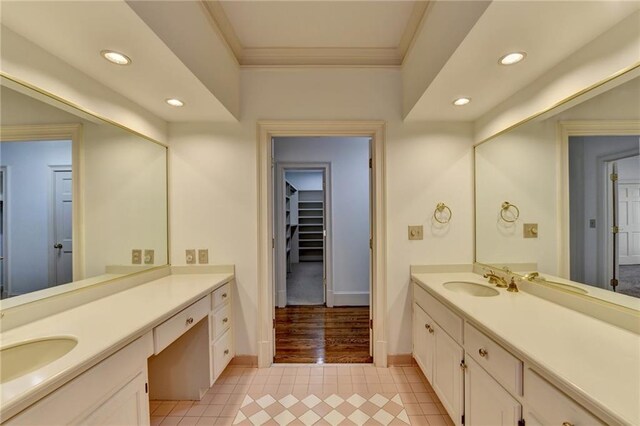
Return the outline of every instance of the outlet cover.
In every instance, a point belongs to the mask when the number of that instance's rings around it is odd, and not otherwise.
[[[154,250],[152,249],[146,249],[144,252],[144,263],[148,265],[150,265],[154,264]]]
[[[408,229],[408,236],[409,240],[423,240],[423,227],[424,226],[421,225],[417,226],[409,226]]]
[[[538,238],[538,224],[536,223],[525,223],[523,226],[523,234],[524,238]]]
[[[134,249],[132,250],[131,259],[131,263],[134,264],[141,264],[142,262],[142,250],[140,249]]]
[[[199,249],[198,252],[198,263],[201,264],[207,264],[209,263],[208,254],[208,249]]]
[[[186,263],[189,264],[196,264],[196,250],[194,249],[187,249],[186,252]]]

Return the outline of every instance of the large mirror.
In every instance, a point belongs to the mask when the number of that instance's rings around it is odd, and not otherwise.
[[[475,149],[476,183],[476,262],[497,267],[508,265],[513,269],[539,272],[541,277],[561,283],[564,279],[588,285],[575,287],[576,292],[630,306],[638,306],[637,302],[627,297],[640,297],[640,149],[640,77],[625,82],[621,79],[608,82],[612,88],[570,108],[551,112],[477,145]],[[614,292],[625,296],[610,296]]]
[[[167,236],[167,150],[165,146],[74,108],[2,76],[0,89],[0,289],[6,306],[93,284],[168,263]]]

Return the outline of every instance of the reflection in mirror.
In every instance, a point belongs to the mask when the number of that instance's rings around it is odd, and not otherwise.
[[[640,78],[635,78],[572,107],[528,122],[476,146],[476,261],[490,265],[509,265],[524,272],[536,270],[546,279],[560,281],[567,279],[592,286],[584,288],[588,295],[629,306],[624,299],[607,295],[606,289],[640,298],[640,163],[638,159],[640,140]],[[617,180],[610,180],[616,169]]]
[[[77,110],[3,78],[1,88],[0,147],[0,285],[2,298],[32,294],[29,300],[50,295],[51,286],[63,292],[167,263],[166,147]],[[141,250],[138,259],[133,259],[132,250]]]

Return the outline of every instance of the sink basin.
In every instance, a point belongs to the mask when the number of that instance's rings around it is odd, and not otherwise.
[[[453,281],[451,282],[447,282],[442,285],[449,290],[457,293],[461,293],[477,297],[490,297],[499,295],[499,291],[493,288],[483,285],[471,282],[457,281]]]
[[[0,383],[7,382],[36,370],[60,358],[72,350],[78,344],[77,340],[71,337],[52,337],[20,343],[0,349]]]

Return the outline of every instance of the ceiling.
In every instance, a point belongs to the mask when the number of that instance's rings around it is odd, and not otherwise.
[[[378,1],[221,1],[209,0],[203,4],[233,52],[239,64],[244,66],[259,65],[401,65],[428,6],[428,2],[408,0]]]

